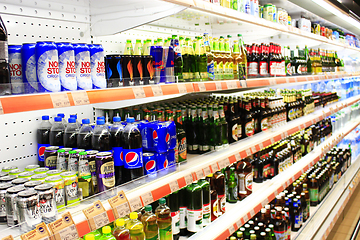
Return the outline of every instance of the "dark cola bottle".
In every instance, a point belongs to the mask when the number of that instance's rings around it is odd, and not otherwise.
[[[63,145],[64,134],[65,128],[64,124],[62,122],[62,118],[60,117],[55,117],[54,119],[54,123],[51,128],[50,131],[50,145],[53,146],[57,146],[62,147]]]
[[[44,156],[45,148],[49,146],[50,146],[50,142],[49,138],[50,130],[52,126],[52,125],[49,120],[49,116],[48,115],[44,115],[43,117],[42,115],[42,121],[39,128],[37,130],[37,142],[38,152],[37,150],[38,158],[38,164],[42,167],[44,167]]]
[[[77,136],[79,129],[75,118],[69,118],[68,121],[68,123],[65,129],[64,136],[64,147],[73,148],[77,148]]]

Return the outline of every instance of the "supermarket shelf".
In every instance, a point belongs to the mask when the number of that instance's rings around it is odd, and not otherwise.
[[[64,107],[76,106],[94,104],[117,101],[140,99],[154,97],[162,97],[162,98],[178,96],[190,93],[198,93],[225,90],[229,90],[249,88],[271,86],[279,84],[294,83],[336,79],[344,77],[348,77],[357,75],[357,73],[342,73],[340,74],[328,74],[313,76],[312,75],[306,76],[282,77],[268,78],[260,78],[244,80],[240,81],[236,80],[232,80],[208,82],[199,82],[179,83],[159,85],[153,85],[129,87],[112,88],[97,90],[79,91],[52,93],[45,93],[26,95],[20,95],[4,96],[0,97],[0,114],[5,114]]]
[[[360,167],[360,155],[357,159],[353,159],[351,165],[337,183],[331,190],[326,197],[320,204],[315,207],[310,207],[310,218],[301,229],[297,232],[292,232],[291,239],[325,239],[331,231],[338,217],[341,213],[346,205],[358,183],[360,175],[359,169]]]
[[[190,237],[189,239],[209,239],[222,240],[227,238],[256,214],[263,207],[274,199],[276,195],[283,191],[288,186],[304,173],[307,170],[317,162],[334,146],[346,135],[356,128],[360,123],[360,119],[351,122],[341,130],[342,133],[335,134],[310,153],[294,164],[284,172],[278,175],[269,181],[264,182],[260,188],[242,201],[235,204],[231,211],[227,211],[223,216],[217,219],[209,225],[202,231]],[[303,238],[307,240],[311,238]]]

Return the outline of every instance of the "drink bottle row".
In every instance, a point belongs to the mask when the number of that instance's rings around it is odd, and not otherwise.
[[[290,240],[292,231],[298,231],[310,217],[310,206],[317,206],[324,198],[329,191],[344,173],[351,163],[351,151],[348,149],[333,148],[329,153],[316,164],[299,177],[297,180],[281,193],[245,224],[228,239],[233,240],[277,240],[282,239]]]

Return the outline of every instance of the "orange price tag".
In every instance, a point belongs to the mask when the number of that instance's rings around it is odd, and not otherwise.
[[[70,102],[66,93],[53,93],[51,94],[50,94],[53,105],[54,108],[71,107]]]
[[[20,236],[22,240],[48,240],[50,235],[46,225],[43,221],[42,223],[38,224],[34,230],[31,230],[31,231],[21,235],[22,236]]]
[[[90,229],[93,231],[102,227],[108,224],[109,223],[109,219],[104,207],[103,206],[101,202],[102,201],[97,200],[99,201],[95,201],[93,205],[83,210],[83,212],[88,220],[89,220]]]
[[[75,106],[82,105],[90,104],[90,103],[87,92],[85,91],[76,91],[71,93],[74,101]]]
[[[63,214],[61,218],[53,222],[48,224],[49,229],[52,233],[54,236],[55,240],[60,240],[65,239],[74,240],[79,238],[77,230],[72,218],[71,214],[68,212]]]

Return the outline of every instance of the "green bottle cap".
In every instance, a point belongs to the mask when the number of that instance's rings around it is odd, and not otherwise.
[[[145,211],[152,211],[152,206],[150,205],[146,205],[145,207]]]
[[[160,200],[159,198],[159,204],[165,204],[166,203],[166,199],[165,198],[161,198]]]

